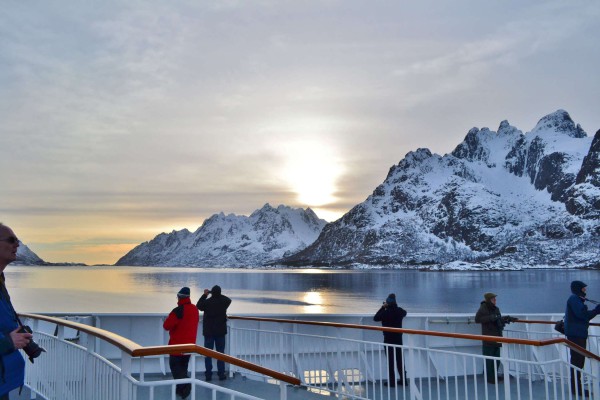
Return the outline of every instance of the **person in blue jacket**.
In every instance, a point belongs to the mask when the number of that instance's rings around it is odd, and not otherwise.
[[[19,247],[19,240],[10,228],[0,223],[0,400],[8,400],[10,391],[24,385],[25,362],[21,354],[18,350],[27,346],[32,339],[31,333],[19,333],[20,326],[17,320],[17,316],[12,304],[5,284],[4,271],[8,264],[15,260],[18,247]]]
[[[565,335],[567,339],[585,349],[588,335],[589,321],[600,313],[600,304],[590,311],[585,303],[587,292],[587,285],[581,281],[572,281],[570,286],[572,293],[567,302],[565,314]],[[571,368],[571,392],[580,396],[585,396],[587,391],[583,390],[581,379],[581,372]],[[585,356],[572,349],[570,351],[570,361],[573,366],[583,370],[585,360]]]

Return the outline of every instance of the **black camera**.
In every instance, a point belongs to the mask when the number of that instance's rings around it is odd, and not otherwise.
[[[508,324],[518,321],[518,318],[517,318],[510,316],[504,316],[506,317],[502,317],[503,321],[503,323]]]
[[[45,348],[39,346],[32,338],[29,343],[23,348],[24,352],[28,355],[30,361],[33,363],[35,358],[39,357],[42,352],[46,352]],[[26,325],[22,325],[18,333],[33,333],[32,329]]]

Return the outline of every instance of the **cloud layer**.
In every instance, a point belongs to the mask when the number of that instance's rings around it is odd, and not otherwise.
[[[208,4],[193,2],[58,2],[35,4],[14,2],[0,10],[0,149],[0,185],[3,195],[0,219],[11,226],[46,261],[114,262],[130,247],[165,230],[197,227],[214,212],[248,214],[266,203],[315,208],[319,215],[332,220],[369,195],[391,167],[408,152],[422,146],[444,154],[458,144],[471,126],[496,128],[503,118],[527,132],[540,117],[562,107],[590,134],[600,127],[597,110],[599,56],[595,23],[600,16],[600,6],[593,2],[473,2],[394,2],[375,4],[356,1],[258,2],[227,1]]]

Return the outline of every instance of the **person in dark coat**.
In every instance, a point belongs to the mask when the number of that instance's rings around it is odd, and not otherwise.
[[[567,302],[565,314],[565,335],[567,339],[585,349],[588,335],[589,321],[600,313],[600,304],[590,311],[585,303],[587,292],[587,285],[581,281],[572,281],[570,287],[572,293]],[[571,368],[571,392],[580,396],[585,396],[587,391],[583,389],[581,379],[581,372]],[[570,362],[575,368],[583,369],[585,361],[585,356],[570,348]]]
[[[163,328],[169,332],[169,345],[178,344],[196,344],[197,332],[199,321],[199,314],[198,309],[190,302],[190,289],[183,286],[177,294],[177,307],[172,310],[163,324]],[[174,354],[169,356],[169,365],[174,379],[183,379],[188,378],[189,354]],[[191,384],[177,384],[176,393],[184,399],[188,397],[191,391]]]
[[[402,324],[403,318],[407,315],[407,311],[397,305],[395,293],[391,293],[381,307],[374,316],[374,321],[380,321],[383,327],[402,328]],[[393,346],[385,346],[388,360],[388,382],[384,384],[394,387],[397,383],[401,385],[406,385],[406,375],[403,367],[402,354],[402,348]],[[403,345],[402,337],[402,333],[388,332],[383,332],[385,344],[399,345]],[[394,368],[397,367],[398,373],[400,378],[396,381]]]
[[[497,295],[493,293],[489,292],[484,294],[484,301],[480,302],[480,307],[475,316],[475,322],[481,324],[482,335],[503,337],[502,332],[506,324],[518,320],[510,316],[502,317],[500,310],[496,305]],[[486,366],[486,379],[488,383],[493,384],[503,380],[503,376],[498,374],[499,361],[489,358],[485,360]],[[500,354],[501,343],[492,341],[482,341],[482,355],[499,358]]]
[[[10,391],[24,385],[25,366],[25,362],[21,354],[18,350],[26,347],[32,340],[32,334],[18,332],[21,328],[18,320],[5,284],[4,269],[12,262],[16,260],[16,256],[20,241],[9,227],[0,223],[0,400],[8,400]]]
[[[216,285],[210,290],[205,289],[203,294],[198,301],[196,307],[203,312],[203,325],[204,347],[215,350],[221,353],[225,352],[225,337],[227,333],[227,310],[232,300],[226,296],[222,295],[220,286]],[[205,357],[205,375],[206,381],[212,380],[212,372],[213,366],[211,357]],[[217,359],[217,370],[219,379],[224,381],[227,377],[225,371],[225,362]],[[208,299],[209,294],[212,296]]]

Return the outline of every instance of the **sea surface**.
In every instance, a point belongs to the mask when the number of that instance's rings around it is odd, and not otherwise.
[[[588,284],[588,297],[600,301],[600,270],[547,270],[432,272],[412,270],[325,270],[321,269],[257,270],[194,268],[136,267],[48,267],[8,266],[5,270],[7,285],[15,307],[19,312],[80,313],[168,313],[176,304],[176,293],[183,286],[191,287],[192,301],[196,302],[204,289],[219,284],[224,294],[233,300],[229,314],[288,314],[293,313],[316,314],[374,314],[389,293],[395,293],[399,304],[410,313],[475,313],[484,293],[490,291],[498,295],[498,305],[504,314],[533,313],[563,313],[570,292],[569,285],[572,280],[581,280]]]

